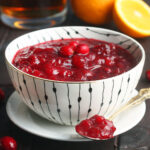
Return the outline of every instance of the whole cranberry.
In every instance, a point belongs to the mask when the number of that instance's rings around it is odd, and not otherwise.
[[[0,150],[17,150],[17,144],[14,138],[7,136],[0,138]]]
[[[76,49],[76,52],[80,54],[88,54],[89,52],[89,46],[86,44],[79,44]]]
[[[150,82],[150,70],[147,70],[146,73],[146,77]]]
[[[69,45],[66,45],[60,48],[60,54],[62,54],[64,56],[72,56],[74,52],[73,48]]]
[[[77,47],[78,43],[77,41],[73,41],[69,43],[70,46],[74,48]]]
[[[1,100],[5,99],[5,95],[4,91],[0,88],[0,100]]]

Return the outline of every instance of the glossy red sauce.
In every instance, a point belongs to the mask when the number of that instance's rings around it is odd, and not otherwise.
[[[79,123],[79,124],[75,126],[76,132],[83,136],[90,137],[90,138],[105,139],[113,138],[113,135],[116,129],[112,121],[110,121],[101,116],[96,115],[88,119],[81,121],[81,123]]]
[[[17,68],[29,74],[39,77],[53,80],[64,81],[84,81],[97,80],[112,77],[118,75],[127,71],[131,69],[135,64],[133,57],[126,50],[119,46],[112,43],[108,43],[103,41],[92,39],[88,39],[83,38],[79,39],[70,39],[58,40],[50,41],[32,46],[21,49],[17,52],[12,62]]]

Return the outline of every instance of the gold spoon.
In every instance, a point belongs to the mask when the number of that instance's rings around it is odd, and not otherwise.
[[[125,105],[121,107],[108,118],[109,121],[113,121],[116,116],[120,114],[122,112],[129,108],[140,104],[146,100],[150,98],[150,88],[144,88],[142,89],[141,89],[137,95],[128,101]],[[90,137],[82,135],[80,136],[82,136],[89,139],[94,140],[108,140],[106,139],[102,139]]]

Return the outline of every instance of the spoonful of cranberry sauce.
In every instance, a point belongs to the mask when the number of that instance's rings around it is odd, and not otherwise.
[[[129,101],[128,102],[128,103],[123,106],[109,117],[109,119],[104,118],[103,116],[95,115],[92,117],[88,119],[82,121],[77,125],[75,127],[76,132],[80,135],[86,138],[88,138],[94,140],[106,140],[114,137],[114,133],[116,130],[116,128],[113,123],[114,118],[123,111],[133,106],[140,104],[144,101],[150,98],[150,88],[144,88],[146,89],[141,89],[138,94]]]
[[[113,138],[113,135],[116,129],[116,128],[113,123],[113,122],[106,119],[102,116],[94,115],[94,116],[88,119],[81,121],[78,125],[77,124],[75,128],[77,133],[81,135],[82,136],[93,139],[106,139]]]

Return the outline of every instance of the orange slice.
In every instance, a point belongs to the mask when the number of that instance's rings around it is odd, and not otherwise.
[[[150,7],[144,1],[140,0],[116,0],[114,5],[113,16],[114,21],[119,29],[123,32],[133,37],[138,38],[149,36],[150,36]]]

